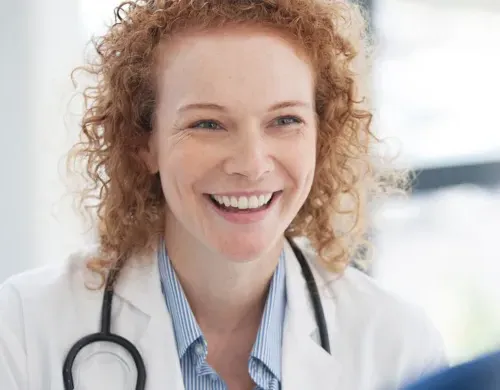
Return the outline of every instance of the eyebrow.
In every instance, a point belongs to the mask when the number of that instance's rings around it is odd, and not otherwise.
[[[220,105],[212,103],[192,103],[194,104],[190,104],[180,107],[177,112],[183,112],[198,109],[206,109],[222,111],[226,111],[228,110],[224,107]]]
[[[277,103],[271,106],[268,110],[269,111],[274,111],[285,108],[294,107],[311,108],[311,104],[301,101],[295,100],[291,100],[293,101],[285,101]]]
[[[178,109],[178,112],[184,112],[197,109],[214,110],[225,112],[227,112],[227,108],[218,104],[212,103],[195,103],[191,104],[185,105]],[[297,100],[293,100],[289,101],[285,101],[274,104],[268,108],[268,112],[274,111],[285,108],[296,107],[311,108],[311,105],[312,104]]]

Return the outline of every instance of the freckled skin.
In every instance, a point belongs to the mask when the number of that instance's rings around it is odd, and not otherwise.
[[[180,36],[164,46],[159,68],[159,85],[156,129],[150,143],[152,165],[161,175],[164,193],[169,207],[167,218],[167,232],[174,232],[175,240],[190,246],[216,253],[230,261],[245,262],[261,256],[281,246],[284,232],[306,199],[311,187],[314,173],[316,149],[316,132],[313,71],[305,56],[301,55],[285,38],[271,32],[247,28],[239,30],[233,28],[231,34],[215,31]],[[263,219],[255,223],[238,225],[227,221],[215,212],[205,194],[257,190],[283,190],[282,194]],[[272,107],[286,102],[301,102],[289,107]],[[209,105],[192,107],[199,104]]]

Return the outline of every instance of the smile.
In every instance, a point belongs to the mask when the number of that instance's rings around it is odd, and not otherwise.
[[[259,209],[264,208],[271,203],[274,193],[266,193],[268,194],[263,194],[247,196],[237,196],[217,195],[211,194],[210,197],[216,206],[226,209],[243,210],[255,210]]]
[[[283,192],[284,191],[280,191],[243,196],[239,195],[230,195],[206,194],[206,197],[220,216],[229,221],[235,223],[254,223],[263,219]]]

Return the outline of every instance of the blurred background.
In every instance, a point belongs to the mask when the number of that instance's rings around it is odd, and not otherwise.
[[[418,172],[411,197],[389,201],[374,212],[375,257],[371,273],[387,288],[399,295],[424,307],[443,334],[451,362],[457,363],[500,346],[500,258],[498,250],[500,239],[500,98],[500,0],[374,0],[363,2],[369,12],[377,46],[373,83],[375,91],[376,129],[399,154],[397,163]],[[77,99],[69,75],[71,70],[84,61],[87,43],[91,36],[102,32],[111,21],[116,0],[18,0],[2,2],[0,17],[0,104],[2,116],[0,171],[3,178],[0,196],[0,282],[15,273],[37,266],[64,261],[67,254],[91,242],[93,236],[73,213],[64,180],[64,155],[77,136],[81,100]]]

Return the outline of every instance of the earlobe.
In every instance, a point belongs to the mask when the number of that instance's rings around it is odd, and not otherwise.
[[[143,160],[147,166],[150,173],[154,174],[158,173],[159,169],[156,149],[156,144],[154,140],[154,135],[151,135],[148,141],[147,146],[140,151],[140,156]]]
[[[156,157],[150,151],[146,150],[144,150],[143,156],[142,156],[147,166],[150,173],[154,174],[158,173],[159,169],[158,165],[156,161]]]

